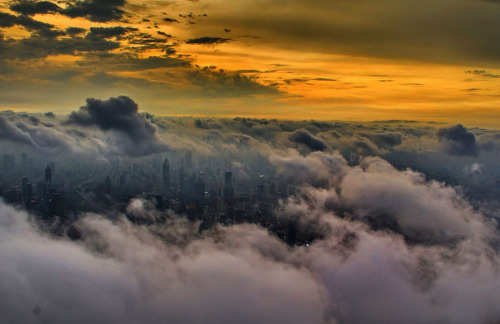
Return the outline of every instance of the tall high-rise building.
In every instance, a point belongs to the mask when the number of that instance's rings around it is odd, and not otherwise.
[[[169,193],[170,187],[170,176],[169,163],[168,158],[165,158],[163,165],[163,194],[165,195]]]
[[[195,194],[194,198],[197,203],[197,207],[200,208],[205,204],[205,183],[204,179],[203,174],[204,173],[200,172],[198,180],[195,183],[195,191],[194,189]]]
[[[231,162],[229,160],[228,169],[226,164],[226,168],[225,176],[224,189],[224,195],[223,195],[225,200],[229,200],[233,198],[234,198],[234,188],[232,182]]]
[[[227,171],[225,174],[224,193],[224,199],[229,200],[227,199],[232,199],[234,196],[234,188],[232,182],[232,173],[231,171]]]
[[[45,170],[45,182],[52,182],[52,171],[50,167],[50,166],[47,165],[46,169]]]
[[[21,185],[22,190],[22,194],[23,202],[27,202],[28,201],[30,197],[28,197],[28,179],[25,175],[24,177],[23,175]]]

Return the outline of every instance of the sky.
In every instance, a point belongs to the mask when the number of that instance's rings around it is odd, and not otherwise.
[[[43,169],[52,164],[52,185],[60,191],[63,207],[77,192],[93,210],[42,221],[36,210],[0,202],[0,322],[17,323],[384,323],[500,323],[500,281],[500,0],[195,0],[161,1],[111,0],[0,0],[0,167],[0,191],[23,195],[27,179],[47,196]],[[168,159],[170,178],[184,184],[207,176],[207,194],[220,190],[229,160],[235,192],[247,217],[268,210],[276,221],[307,241],[289,245],[262,225],[228,220],[223,203],[203,209],[204,216],[219,215],[223,221],[206,231],[182,212],[157,210],[144,196],[158,193],[160,174],[154,165]],[[104,195],[100,188],[108,175],[113,187],[123,186],[122,177],[138,196],[124,199]],[[271,185],[284,195],[264,203],[254,199],[256,183],[272,194]]]
[[[304,0],[210,1],[165,1],[86,0],[82,1],[0,1],[0,109],[31,112],[51,111],[66,114],[85,104],[85,98],[107,99],[111,97],[128,96],[138,103],[141,111],[161,116],[202,116],[231,117],[240,116],[287,119],[358,120],[363,121],[396,119],[430,121],[497,128],[500,121],[500,46],[497,41],[500,35],[500,2],[492,0],[462,0],[416,1],[404,0],[308,1]]]

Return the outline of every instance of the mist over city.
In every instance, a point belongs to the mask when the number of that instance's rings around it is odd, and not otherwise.
[[[239,323],[363,323],[459,323],[467,324],[500,323],[500,46],[500,2],[491,0],[250,0],[0,0],[0,324],[74,324]]]
[[[0,312],[5,323],[228,322],[302,323],[431,322],[479,323],[494,322],[500,317],[498,308],[499,266],[498,198],[500,194],[499,131],[397,120],[367,122],[282,121],[278,119],[163,117],[141,112],[135,100],[124,96],[106,99],[90,98],[71,114],[1,112],[2,142],[0,249],[2,281]]]

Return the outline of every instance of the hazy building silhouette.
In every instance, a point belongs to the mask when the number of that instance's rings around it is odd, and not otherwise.
[[[198,179],[195,183],[194,186],[194,199],[199,210],[204,206],[205,202],[205,188],[204,173],[200,171]]]
[[[32,187],[30,183],[29,185],[28,178],[25,176],[23,176],[22,179],[21,190],[22,188],[22,199],[25,204],[31,200],[32,192]]]
[[[109,176],[110,175],[106,176],[104,183],[104,193],[111,196],[112,188],[111,180]]]
[[[226,170],[225,174],[224,183],[223,197],[226,201],[231,199],[234,198],[234,191],[232,175],[231,168],[231,161],[227,162],[226,160],[226,164],[225,168]]]
[[[225,174],[224,193],[224,199],[227,200],[234,198],[234,188],[232,182],[232,173],[231,171],[227,171]]]
[[[165,158],[163,165],[163,194],[166,195],[169,193],[170,189],[170,170],[168,158]]]
[[[45,182],[52,182],[52,170],[48,164],[45,170]]]

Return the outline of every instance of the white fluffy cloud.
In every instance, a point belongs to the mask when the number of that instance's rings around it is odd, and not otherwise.
[[[85,217],[79,225],[83,233],[83,242],[50,238],[39,232],[28,219],[28,215],[1,203],[0,222],[1,245],[0,249],[1,299],[0,310],[5,323],[130,323],[199,322],[280,323],[324,323],[326,294],[315,277],[307,270],[271,260],[252,247],[252,234],[243,242],[230,230],[223,242],[217,243],[210,238],[200,238],[184,248],[174,245],[167,245],[144,228],[135,227],[123,219],[114,224],[97,215]],[[281,244],[261,230],[250,226],[233,230],[253,234],[273,245]]]

